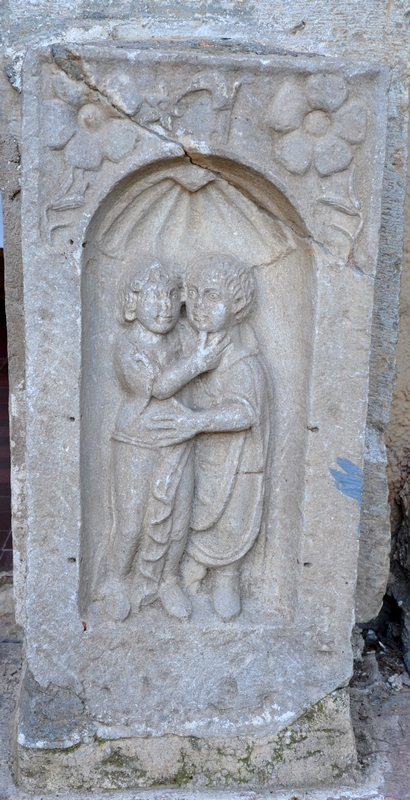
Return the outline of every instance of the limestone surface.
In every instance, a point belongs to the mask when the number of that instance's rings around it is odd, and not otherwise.
[[[45,790],[67,779],[65,766],[41,770],[52,752],[79,748],[85,759],[100,740],[112,742],[133,765],[134,786],[176,781],[181,743],[191,766],[203,773],[204,752],[216,781],[286,784],[287,777],[272,769],[272,753],[285,730],[350,679],[352,665],[350,634],[353,618],[372,317],[380,222],[389,72],[385,67],[321,57],[302,58],[207,42],[203,49],[193,45],[52,44],[28,54],[23,74],[22,211],[25,228],[23,254],[27,387],[27,503],[26,660],[18,723],[18,773],[27,784],[33,769]],[[342,709],[344,746],[338,750],[340,769],[355,757],[346,707]],[[258,766],[240,771],[249,747],[256,748]],[[105,779],[97,766],[93,782],[113,789],[114,772]]]
[[[387,557],[390,547],[389,516],[385,501],[387,489],[383,432],[388,422],[395,370],[395,348],[399,311],[398,301],[403,237],[403,202],[405,193],[408,128],[408,88],[406,78],[408,55],[408,10],[404,0],[398,0],[392,5],[371,1],[358,5],[356,0],[335,1],[301,0],[296,6],[265,0],[228,3],[211,0],[205,4],[166,0],[150,3],[140,0],[119,0],[113,5],[103,0],[89,0],[86,8],[80,0],[41,0],[28,4],[23,0],[4,0],[0,9],[1,69],[2,170],[3,210],[7,217],[5,226],[6,296],[10,360],[13,501],[15,568],[20,574],[15,586],[21,620],[25,615],[25,581],[27,528],[25,502],[25,380],[20,218],[21,67],[27,49],[47,42],[145,42],[149,47],[154,42],[185,38],[203,51],[209,40],[220,41],[228,48],[243,44],[262,54],[265,48],[274,48],[276,52],[310,57],[314,54],[335,58],[391,64],[391,79],[388,95],[388,136],[383,178],[380,250],[375,282],[376,296],[373,313],[368,418],[369,440],[379,442],[379,451],[369,450],[369,468],[364,471],[364,497],[361,524],[361,552],[358,580],[360,598],[357,610],[358,618],[367,620],[377,613],[385,586]],[[403,387],[406,381],[405,318],[402,313],[403,360],[399,354],[399,384],[393,424],[389,435],[393,488],[397,492],[397,470],[407,470],[406,439],[399,416],[403,417]],[[129,92],[127,109],[132,110],[133,94]],[[404,314],[406,300],[402,294]]]

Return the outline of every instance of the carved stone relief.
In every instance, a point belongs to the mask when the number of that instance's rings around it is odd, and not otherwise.
[[[32,54],[25,67],[23,150],[24,173],[25,271],[29,525],[27,661],[34,683],[81,695],[82,721],[73,718],[65,746],[87,738],[159,740],[169,755],[170,737],[197,737],[196,741],[234,738],[272,736],[350,677],[350,636],[357,557],[358,500],[338,490],[331,474],[341,462],[360,470],[363,450],[374,273],[377,257],[387,78],[383,69],[360,64],[200,47],[57,45]],[[21,703],[20,747],[55,746],[46,730],[34,731],[28,705]]]
[[[346,82],[340,75],[311,75],[302,87],[292,82],[283,82],[272,104],[268,120],[275,131],[282,135],[278,145],[278,158],[290,172],[300,175],[304,174],[313,166],[321,177],[327,177],[331,174],[344,171],[352,162],[354,154],[353,146],[360,144],[364,141],[366,134],[366,108],[362,103],[355,101],[348,102],[349,91]]]
[[[268,436],[262,417],[268,418],[266,381],[252,328],[243,326],[254,302],[255,286],[250,269],[233,258],[215,255],[202,258],[188,270],[185,289],[186,325],[180,322],[181,278],[152,258],[126,276],[121,309],[127,329],[117,340],[115,350],[115,370],[126,394],[118,414],[113,435],[112,477],[114,500],[114,523],[107,562],[110,576],[109,605],[121,619],[128,614],[128,603],[122,583],[136,562],[136,577],[141,603],[160,599],[164,608],[172,617],[189,618],[193,607],[179,585],[178,570],[191,531],[186,568],[192,581],[199,582],[210,568],[216,568],[213,605],[222,620],[236,617],[241,611],[239,579],[240,563],[257,538],[261,523]],[[185,397],[177,398],[183,389]]]
[[[104,311],[96,329],[94,315],[84,314],[83,437],[85,524],[85,586],[94,585],[86,601],[97,615],[123,619],[157,600],[171,616],[185,618],[207,598],[207,615],[235,619],[250,592],[260,603],[265,593],[272,598],[284,578],[277,566],[275,548],[295,548],[284,525],[276,546],[273,530],[290,493],[299,494],[304,474],[292,464],[291,449],[299,449],[301,465],[306,432],[306,376],[301,366],[311,358],[309,329],[313,294],[311,267],[302,242],[296,242],[291,229],[263,215],[249,199],[214,173],[186,162],[160,170],[126,190],[119,204],[106,204],[106,214],[85,250],[84,297],[86,308]],[[285,337],[296,369],[283,362],[266,344],[270,329]],[[288,441],[289,465],[277,455],[275,486],[268,471],[273,459],[274,432]],[[303,331],[286,317],[284,293],[293,287],[295,304],[308,325]],[[277,397],[281,408],[294,380],[301,398],[296,413],[275,408]],[[94,374],[100,374],[99,395],[106,395],[100,417],[96,411]],[[291,594],[292,570],[288,570],[282,595]],[[211,295],[223,321],[212,320]],[[153,255],[136,257],[138,241]],[[283,496],[274,509],[270,499],[272,491]],[[238,322],[233,314],[231,293],[240,309]],[[289,526],[298,529],[297,514],[290,514]],[[260,584],[260,569],[271,576]],[[260,547],[253,547],[262,529]],[[151,316],[159,308],[157,323]]]
[[[255,287],[250,268],[228,255],[204,256],[188,269],[185,287],[186,321],[180,320],[181,298],[181,278],[152,258],[126,276],[121,309],[127,328],[118,338],[115,349],[115,370],[126,394],[118,414],[113,435],[113,465],[114,521],[108,558],[109,586],[109,607],[122,619],[130,612],[123,582],[136,562],[136,579],[141,603],[160,599],[164,608],[172,617],[189,618],[193,607],[179,584],[178,569],[185,550],[187,555],[185,567],[191,587],[203,580],[208,569],[214,569],[213,607],[222,620],[235,618],[241,611],[239,576],[241,562],[256,540],[261,525],[269,431],[268,392],[256,337],[247,321],[254,303]],[[189,528],[192,533],[187,547]]]
[[[45,143],[52,153],[61,156],[53,161],[61,166],[61,157],[64,159],[64,178],[46,205],[44,213],[44,226],[48,240],[52,240],[53,232],[61,226],[65,228],[65,222],[60,222],[58,213],[84,206],[86,192],[92,182],[92,173],[98,172],[105,160],[118,164],[132,152],[139,139],[138,131],[132,123],[95,92],[69,78],[64,72],[58,72],[51,83],[54,98],[49,100],[43,105]]]
[[[328,74],[311,75],[303,84],[284,80],[272,103],[268,118],[273,130],[277,133],[275,151],[279,162],[292,173],[301,177],[313,168],[321,179],[347,171],[347,179],[339,196],[333,195],[330,185],[325,194],[317,197],[317,202],[332,207],[348,217],[356,218],[354,229],[340,223],[332,222],[333,226],[354,241],[361,231],[363,220],[360,202],[356,195],[355,178],[355,156],[357,148],[366,138],[367,112],[364,102],[349,99],[349,88],[343,76]]]
[[[85,47],[81,53],[74,47],[54,46],[51,51],[56,73],[50,85],[53,97],[44,105],[45,142],[54,154],[51,160],[57,177],[60,169],[57,154],[65,160],[64,178],[56,180],[56,190],[48,202],[44,230],[49,238],[57,229],[70,227],[70,209],[85,206],[87,190],[98,181],[97,172],[104,160],[119,165],[131,158],[135,148],[143,150],[147,131],[181,144],[194,160],[199,153],[243,151],[245,136],[254,139],[256,161],[258,151],[270,153],[281,180],[294,187],[303,183],[310,202],[299,208],[309,228],[317,228],[317,237],[345,258],[352,251],[358,259],[355,245],[363,226],[363,201],[357,187],[367,180],[364,154],[370,112],[368,87],[358,72],[316,72],[303,67],[287,77],[269,70],[269,59],[259,59],[247,74],[237,66],[222,64],[218,76],[201,54],[196,54],[195,62],[188,72],[183,60],[174,63],[171,55],[164,61],[146,62],[143,49],[123,67],[115,56],[108,59],[96,58],[92,46]],[[173,85],[168,82],[167,69],[172,63]]]

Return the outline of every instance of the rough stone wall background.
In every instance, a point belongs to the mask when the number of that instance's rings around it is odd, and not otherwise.
[[[410,476],[410,192],[407,188],[405,208],[405,230],[400,300],[400,316],[396,356],[397,368],[397,374],[391,409],[391,419],[386,432],[386,443],[388,454],[388,477],[392,510],[392,528],[395,532],[401,524],[401,506],[400,493]]]
[[[402,609],[402,640],[405,651],[410,651],[410,193],[407,187],[405,206],[405,231],[400,299],[398,340],[396,354],[396,383],[391,406],[391,419],[386,431],[386,442],[388,458],[388,471],[389,499],[391,510],[391,527],[392,539],[389,590]]]
[[[206,47],[206,39],[215,38],[230,43],[239,41],[284,52],[316,54],[387,63],[392,67],[388,140],[389,148],[386,161],[382,235],[374,312],[368,436],[363,500],[362,531],[358,592],[358,618],[364,620],[376,615],[382,597],[388,568],[389,526],[383,433],[388,422],[395,366],[394,353],[398,321],[398,296],[403,232],[402,215],[406,175],[408,92],[408,44],[410,13],[405,0],[368,0],[364,3],[317,0],[303,0],[296,5],[270,0],[228,2],[224,0],[204,2],[117,0],[43,0],[28,3],[24,0],[2,3],[0,11],[2,43],[0,81],[2,134],[19,140],[21,65],[26,47],[47,42],[114,40],[118,42],[167,38],[194,38]],[[12,348],[14,336],[16,368],[11,370],[11,393],[18,399],[12,409],[13,420],[12,437],[14,504],[14,534],[18,552],[22,552],[25,535],[19,519],[24,520],[24,499],[20,492],[24,474],[24,440],[17,444],[17,434],[24,430],[24,342],[19,320],[22,314],[20,248],[11,232],[6,240],[7,306]],[[397,475],[396,454],[404,454],[406,431],[398,420],[410,399],[404,376],[406,353],[409,360],[410,345],[403,335],[399,352],[400,375],[389,436],[392,459],[392,474]],[[18,182],[17,157],[9,157],[5,148],[2,170],[9,169],[14,177],[6,180]],[[15,194],[5,226],[17,232],[18,214]],[[407,312],[403,303],[403,327]],[[20,598],[20,616],[24,604]]]

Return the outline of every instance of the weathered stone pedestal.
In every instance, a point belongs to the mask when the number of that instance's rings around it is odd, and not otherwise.
[[[204,738],[170,735],[159,738],[130,737],[114,740],[95,737],[70,748],[52,749],[25,748],[20,746],[18,751],[20,780],[27,788],[51,790],[66,789],[89,790],[97,786],[103,789],[162,786],[229,789],[249,787],[262,789],[272,787],[314,787],[323,783],[330,784],[347,775],[356,762],[355,743],[351,725],[348,693],[345,688],[329,695],[300,717],[295,724],[285,728],[275,735],[265,736],[208,737]]]
[[[23,90],[23,146],[24,289],[27,356],[27,461],[28,527],[25,592],[25,675],[18,714],[16,772],[21,783],[30,789],[143,787],[187,784],[204,787],[313,785],[333,780],[356,762],[345,686],[353,670],[351,649],[374,279],[378,249],[388,73],[385,67],[327,59],[258,54],[205,42],[200,46],[55,45],[33,52],[26,60]]]

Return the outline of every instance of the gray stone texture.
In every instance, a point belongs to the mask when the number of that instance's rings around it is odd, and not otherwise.
[[[245,785],[267,788],[271,787],[316,786],[320,783],[330,784],[355,766],[355,744],[350,719],[348,690],[344,689],[329,695],[323,702],[314,707],[293,726],[288,727],[275,737],[267,737],[255,741],[250,738],[215,738],[207,740],[172,736],[155,740],[144,738],[121,739],[116,742],[99,740],[66,750],[31,751],[20,747],[18,773],[19,782],[27,789],[54,791],[73,789],[89,791],[96,787],[103,789],[123,789],[167,785],[176,787],[189,784],[191,790],[206,789],[239,789]]]
[[[228,5],[197,6],[163,3],[151,7],[117,3],[114,16],[106,4],[88,4],[86,10],[78,3],[64,4],[64,15],[55,4],[36,4],[35,9],[20,2],[3,9],[8,16],[4,26],[3,62],[5,69],[2,118],[7,120],[7,129],[19,139],[19,110],[20,66],[25,49],[43,43],[57,43],[52,52],[56,65],[64,71],[66,64],[64,42],[94,41],[122,43],[143,40],[148,44],[161,42],[164,37],[184,37],[192,40],[203,53],[212,39],[228,38],[228,48],[243,41],[256,43],[248,47],[251,52],[260,50],[263,57],[272,48],[285,52],[324,56],[345,60],[345,68],[349,74],[348,62],[360,59],[371,62],[392,64],[388,120],[388,150],[382,198],[382,236],[376,278],[376,301],[373,319],[373,351],[371,367],[368,436],[361,528],[362,541],[359,562],[358,619],[367,619],[377,613],[386,580],[386,557],[389,539],[383,442],[382,434],[387,422],[394,366],[394,347],[397,325],[397,301],[403,221],[402,208],[404,193],[407,138],[407,89],[403,72],[407,57],[408,23],[404,3],[382,8],[378,3],[333,5],[305,2],[296,9],[270,3]],[[41,609],[43,627],[50,625],[49,653],[60,652],[59,633],[52,620],[55,604],[52,597],[38,606],[38,588],[42,566],[31,567],[28,585],[23,578],[26,565],[24,550],[26,538],[24,527],[18,535],[19,516],[14,516],[21,564],[17,584],[19,619],[25,625],[27,611],[35,620],[34,605]],[[350,676],[350,655],[341,657],[351,624],[351,594],[355,560],[352,549],[346,569],[350,586],[344,601],[334,600],[333,605],[342,629],[335,630],[336,646],[332,677],[324,692],[333,690]],[[76,697],[79,693],[76,674],[69,659],[49,670],[48,655],[37,660],[36,677],[44,687],[49,679],[64,692],[74,691]],[[322,587],[323,569],[317,575],[313,569],[306,578],[307,617],[313,620],[318,613],[316,632],[321,629],[321,604],[315,600],[317,587],[329,592],[333,579],[329,577],[329,587]],[[29,514],[31,530],[46,530],[62,519],[58,493],[47,497],[37,524]],[[26,463],[17,451],[13,461],[15,515],[20,514],[23,526],[26,515],[21,491]],[[55,301],[51,285],[48,296],[35,300],[35,288],[30,278],[29,285],[32,308],[37,301],[45,328],[51,323],[47,316]],[[185,152],[200,166],[219,172],[221,163],[211,163],[199,149],[184,141]],[[17,291],[22,292],[18,263],[19,249],[9,243],[6,255]],[[104,89],[120,115],[132,113],[138,104],[131,94],[120,109],[113,89],[108,85]],[[66,272],[66,291],[77,268],[70,252],[67,231],[66,241],[60,240],[60,252],[65,252],[73,273]],[[352,510],[345,518],[345,528],[351,536],[357,521],[354,509],[357,501],[340,496]],[[73,415],[77,421],[77,399],[69,388],[66,394],[67,405],[65,425]],[[279,141],[276,155],[282,158],[283,168],[295,165],[290,143],[286,151]],[[292,546],[290,540],[281,551],[282,565],[276,569],[283,576],[292,559]],[[33,405],[29,409],[32,427],[35,414],[38,424],[50,410],[47,403],[48,385],[43,409]],[[49,253],[44,250],[42,258],[38,252],[37,273],[46,276],[50,268]],[[367,268],[366,256],[360,255],[351,271],[359,281]],[[280,588],[287,604],[292,607],[292,573]],[[316,169],[325,180],[327,171],[326,154],[318,151]],[[76,358],[74,350],[65,353],[63,367],[70,375]],[[68,502],[79,488],[74,472],[66,485]],[[12,380],[17,398],[22,396],[22,366]],[[349,460],[360,466],[363,444],[362,440],[357,449],[348,453]],[[47,461],[51,432],[47,433],[43,454],[36,448],[36,459]],[[79,618],[73,630],[65,629],[65,636],[79,638],[83,633]],[[15,405],[20,430],[24,430],[24,405]],[[27,174],[27,187],[36,185],[35,158],[29,161],[33,168],[32,175]],[[362,308],[364,329],[368,328],[372,303]],[[29,646],[40,638],[30,623],[27,629]],[[35,464],[33,460],[28,485],[35,496]],[[43,549],[55,563],[54,572],[59,561],[57,552],[48,550],[44,539]],[[327,245],[319,220],[314,235],[317,240]],[[64,568],[63,583],[78,568],[71,563]],[[303,555],[303,563],[315,564],[315,553],[311,550]],[[55,441],[70,443],[70,437],[60,428]],[[310,155],[305,153],[304,161],[296,165],[300,175],[307,167]],[[18,358],[24,360],[22,336],[18,336]],[[60,470],[50,466],[50,477],[58,483]],[[66,541],[63,557],[72,558],[71,542]],[[357,403],[366,397],[363,388],[354,401],[348,393],[347,400]],[[333,644],[325,638],[320,644],[324,654]],[[238,176],[225,172],[222,180],[238,180]],[[373,232],[373,255],[377,246],[377,225]],[[68,608],[72,608],[72,590],[65,596]],[[297,171],[286,176],[296,184],[299,179]],[[180,146],[173,145],[175,156],[185,154]],[[349,157],[343,149],[337,153],[342,162]],[[8,311],[11,330],[14,325],[10,301]],[[336,456],[326,464],[337,470]],[[306,195],[305,212],[309,213],[310,196]],[[307,636],[314,635],[314,631],[304,623]],[[301,658],[310,660],[301,644]],[[59,306],[60,321],[64,320],[65,310]],[[352,324],[356,331],[360,323],[357,316]],[[29,588],[28,605],[24,594],[26,584]],[[346,450],[340,449],[337,457],[346,457]],[[45,483],[43,474],[38,476],[38,485]],[[364,429],[358,425],[358,442]],[[343,252],[338,257],[347,259],[349,253]],[[61,331],[61,353],[65,336]],[[322,498],[322,509],[330,505]],[[70,55],[68,62],[71,69],[74,60]],[[158,142],[159,150],[169,145]],[[336,396],[341,389],[338,385],[333,391]],[[311,420],[311,428],[321,427]],[[363,353],[363,366],[369,353]],[[294,643],[295,628],[290,638]],[[364,407],[358,415],[363,419]],[[71,464],[75,470],[75,456]],[[312,125],[321,123],[312,119]],[[89,633],[94,636],[92,624]]]
[[[73,747],[89,739],[136,740],[150,735],[139,785],[175,778],[174,737],[193,737],[208,751],[208,769],[220,784],[219,739],[230,741],[237,763],[247,747],[259,747],[348,679],[351,671],[350,633],[354,594],[371,318],[380,216],[381,168],[384,161],[387,70],[358,63],[262,55],[209,43],[206,52],[191,45],[153,48],[55,44],[27,56],[23,77],[23,246],[27,381],[27,472],[29,529],[25,674],[18,723],[18,775],[26,781],[24,765],[49,750]],[[254,266],[257,295],[250,321],[235,322],[237,346],[229,325],[225,330],[232,349],[210,391],[229,399],[233,432],[246,402],[253,410],[253,439],[234,439],[229,427],[200,427],[155,453],[152,437],[128,422],[136,401],[127,401],[114,377],[134,367],[126,354],[131,345],[144,365],[150,357],[147,342],[148,311],[138,310],[139,294],[148,279],[157,293],[162,267],[153,265],[139,279],[137,252],[150,252],[177,265],[185,285],[188,323],[196,324],[189,293],[192,284],[201,292],[204,255],[228,248],[232,255],[219,268],[239,275],[238,257]],[[195,462],[195,488],[205,464],[206,483],[199,486],[186,553],[213,572],[213,610],[208,580],[196,594],[174,568],[172,585],[167,575],[167,549],[184,540],[177,527],[190,484],[187,441],[198,431],[212,434]],[[114,567],[137,514],[144,520],[141,549],[126,566]],[[124,286],[129,333],[119,338],[115,299],[129,266],[134,270]],[[194,522],[206,515],[206,492],[226,516],[209,541],[208,524]],[[167,766],[160,776],[145,763],[155,761],[156,739]],[[262,748],[258,757],[266,782],[271,769],[270,751]],[[143,505],[144,480],[156,487],[154,505]],[[265,385],[256,358],[258,341],[265,361]],[[237,468],[233,440],[243,448]],[[258,782],[253,766],[245,780]],[[150,468],[150,451],[161,467]],[[176,361],[169,379],[182,372]],[[189,265],[202,254],[201,269]],[[264,400],[271,380],[275,394]],[[143,576],[152,582],[142,595]],[[44,788],[54,785],[51,770]],[[242,779],[231,769],[231,782]],[[155,335],[165,336],[166,322]],[[347,762],[340,749],[340,769]]]
[[[242,786],[236,790],[203,789],[191,787],[190,775],[181,773],[179,782],[186,781],[180,788],[161,787],[149,790],[137,790],[138,800],[185,800],[189,797],[196,800],[286,800],[376,800],[404,800],[408,789],[410,723],[409,718],[410,697],[405,676],[392,676],[401,680],[401,688],[392,691],[386,683],[386,673],[382,679],[376,663],[372,668],[373,676],[369,676],[369,655],[357,664],[361,683],[350,690],[352,713],[360,758],[361,767],[348,771],[335,780],[332,775],[331,785],[318,789],[292,786],[286,789],[246,789]],[[45,797],[43,792],[26,790],[15,785],[12,774],[12,746],[13,712],[17,701],[21,668],[21,632],[14,624],[11,582],[0,585],[0,665],[2,714],[0,721],[0,784],[4,800],[39,800]],[[107,797],[107,790],[80,792],[64,788],[50,796],[71,800],[102,800]],[[116,789],[115,800],[136,800],[136,791]],[[288,770],[287,753],[293,749],[289,745],[282,748],[284,766]],[[111,769],[119,771],[120,777],[124,777],[125,765],[111,764]],[[63,761],[62,752],[51,754],[55,760]],[[301,738],[300,729],[296,735]],[[281,759],[276,762],[278,768]]]
[[[7,316],[8,360],[10,395],[9,405],[13,479],[12,509],[13,519],[13,566],[15,578],[15,601],[20,621],[25,620],[25,588],[27,521],[25,474],[25,344],[21,236],[20,156],[18,142],[12,134],[4,130],[0,142],[0,150],[2,162],[1,183],[4,235],[6,312]]]
[[[388,306],[375,323],[375,332],[385,330],[386,335],[380,337],[381,347],[375,343],[371,382],[374,387],[372,397],[383,396],[388,410],[394,365],[393,347],[397,328],[398,277],[402,237],[402,216],[400,210],[404,195],[407,137],[407,113],[406,86],[403,78],[407,55],[408,20],[404,2],[385,7],[375,2],[367,3],[358,8],[356,3],[335,3],[322,7],[319,2],[298,4],[297,9],[269,2],[260,2],[255,5],[218,3],[205,6],[187,3],[176,6],[168,2],[152,5],[133,3],[116,3],[114,10],[105,3],[66,3],[62,14],[61,6],[50,2],[33,5],[20,2],[2,4],[3,77],[2,106],[5,128],[19,139],[19,96],[21,61],[28,44],[46,41],[74,41],[79,34],[82,40],[148,40],[164,37],[225,37],[228,41],[249,40],[264,45],[273,45],[289,52],[309,52],[389,63],[394,67],[391,87],[388,141],[392,143],[386,169],[387,184],[384,198],[386,221],[385,240],[396,248],[394,256],[379,266],[380,286]],[[385,558],[382,553],[388,551],[386,510],[381,508],[377,548],[380,579],[375,596],[369,597],[366,606],[362,597],[360,615],[364,618],[376,613],[385,577]],[[361,562],[362,576],[360,585],[364,587],[373,568],[370,554],[374,548],[366,546],[367,524],[365,518],[362,522],[363,548]],[[8,248],[9,269],[14,268],[19,252]],[[386,425],[385,416],[378,411],[377,428],[382,431]],[[370,482],[366,491],[372,507],[376,496]],[[384,469],[380,461],[377,480],[383,481]],[[394,269],[389,283],[387,269]],[[377,423],[373,413],[371,428]],[[381,504],[378,494],[376,505]]]
[[[381,607],[389,575],[390,561],[390,511],[386,481],[386,450],[383,440],[383,433],[369,426],[366,432],[361,519],[361,535],[358,564],[358,578],[356,592],[356,619],[358,623],[370,620],[377,615]]]

